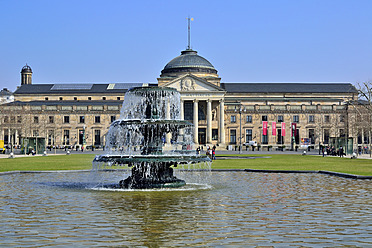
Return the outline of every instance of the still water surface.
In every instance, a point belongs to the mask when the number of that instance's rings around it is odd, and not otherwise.
[[[371,208],[372,184],[371,180],[355,180],[315,174],[272,174],[237,172],[212,172],[210,187],[190,184],[188,190],[146,191],[109,191],[88,189],[88,183],[104,176],[109,181],[116,182],[123,176],[118,172],[104,172],[92,176],[90,173],[65,173],[19,174],[0,176],[0,246],[33,247],[37,246],[84,247],[98,246],[143,247],[239,247],[248,246],[293,247],[372,247],[372,213]]]

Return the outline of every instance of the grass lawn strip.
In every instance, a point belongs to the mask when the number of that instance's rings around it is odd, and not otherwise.
[[[212,162],[212,169],[248,169],[271,170],[306,171],[328,171],[367,176],[372,176],[372,160],[368,159],[356,159],[333,157],[309,156],[279,154],[245,155],[251,157],[258,157],[255,159],[229,159],[219,160],[217,155],[217,159]],[[88,170],[92,168],[92,162],[95,156],[92,154],[74,154],[70,155],[41,156],[29,157],[23,157],[11,159],[5,158],[0,160],[0,172],[13,171],[37,171],[60,170]],[[222,155],[225,157],[228,155]],[[229,155],[232,156],[238,155]]]

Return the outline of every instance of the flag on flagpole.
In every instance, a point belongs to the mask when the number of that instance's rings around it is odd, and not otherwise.
[[[277,135],[276,130],[276,122],[272,122],[272,135],[275,136]]]
[[[263,135],[267,135],[268,122],[266,121],[261,122],[263,123]]]

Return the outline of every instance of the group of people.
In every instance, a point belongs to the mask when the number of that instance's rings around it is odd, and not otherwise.
[[[211,159],[214,160],[216,160],[215,154],[216,148],[215,144],[211,149],[209,145],[207,145],[206,155]],[[196,150],[197,155],[199,155],[202,150],[203,152],[203,146],[199,146]]]
[[[327,155],[336,156],[342,157],[346,155],[342,146],[341,145],[339,149],[336,149],[333,145],[332,147],[328,146],[322,146],[322,153],[323,157]]]
[[[358,149],[358,154],[360,155],[364,154],[368,154],[369,152],[368,151],[368,147],[366,146],[359,146]]]

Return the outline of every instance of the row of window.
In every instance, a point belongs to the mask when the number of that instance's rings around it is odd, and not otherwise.
[[[74,140],[74,144],[78,144],[82,145],[85,141],[84,142],[84,138],[86,139],[88,135],[86,134],[85,133],[85,138],[83,130],[79,130],[79,134],[77,138],[75,134]],[[72,145],[72,142],[70,134],[70,130],[63,130],[63,145]],[[93,143],[95,145],[102,145],[101,142],[101,130],[94,130]],[[56,142],[54,132],[54,130],[49,130],[48,133],[48,145],[54,145]],[[39,135],[38,131],[34,129],[33,135],[34,137],[38,137]]]
[[[242,142],[243,142],[258,141],[256,135],[254,138],[253,135],[253,130],[251,129],[245,129],[245,141],[244,141],[244,137],[241,138],[243,138]],[[230,129],[230,144],[236,144],[237,142],[237,134],[236,129]],[[330,134],[330,130],[328,129],[323,129],[323,138],[322,142],[325,144],[329,143]],[[282,134],[281,129],[277,129],[276,131],[277,131],[275,139],[276,139],[276,144],[283,144],[283,138]],[[311,143],[311,144],[315,144],[315,129],[308,129],[308,137],[305,137],[310,139]],[[270,135],[263,135],[262,133],[261,143],[264,144],[268,144],[268,136]],[[295,136],[295,140],[296,144],[299,144],[300,140],[299,129],[297,129],[296,132]],[[339,129],[339,137],[344,137],[346,136],[345,131],[344,129]]]
[[[47,101],[49,100],[49,97],[46,97],[44,98],[46,102]],[[102,97],[102,100],[107,100],[107,98],[106,97]],[[59,97],[59,100],[62,101],[63,99],[63,97]],[[86,98],[90,101],[91,99],[92,101],[92,97],[91,97]],[[117,100],[122,100],[121,97],[117,97]],[[76,101],[79,99],[76,97],[74,97],[74,100]]]
[[[64,116],[63,121],[63,123],[70,123],[70,116]],[[85,122],[85,116],[79,116],[79,122],[80,124],[84,124]],[[95,123],[101,123],[101,116],[95,116]],[[39,116],[34,116],[33,123],[38,124],[39,122]],[[54,123],[54,116],[49,116],[48,123]],[[111,116],[111,122],[115,121],[116,120],[116,116]],[[19,123],[21,123],[20,120]]]
[[[299,123],[300,120],[299,115],[293,115],[292,118],[292,122],[297,123]],[[315,121],[315,116],[313,115],[309,115],[308,118],[308,122],[310,123],[314,123]],[[246,115],[246,123],[252,123],[252,115]],[[283,115],[279,115],[278,117],[277,115],[277,122],[284,122],[284,117]],[[324,115],[324,121],[325,123],[329,123],[330,121],[330,116],[328,115]],[[236,115],[231,115],[230,120],[231,123],[236,123]],[[345,120],[345,116],[344,115],[340,115],[339,117],[339,121],[342,122],[346,121]],[[268,116],[266,115],[262,115],[262,121],[268,121]]]

